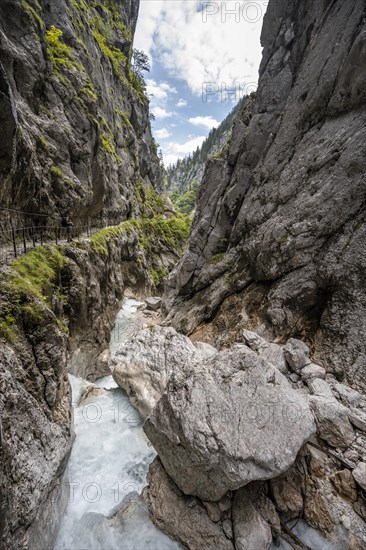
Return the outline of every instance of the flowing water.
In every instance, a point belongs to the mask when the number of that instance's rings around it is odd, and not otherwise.
[[[136,493],[140,493],[146,484],[146,476],[149,465],[156,454],[143,433],[141,417],[131,404],[126,394],[118,388],[111,376],[99,380],[96,384],[100,389],[78,405],[80,395],[86,382],[70,375],[73,395],[73,406],[75,430],[76,436],[69,462],[70,497],[65,515],[53,550],[175,550],[181,547],[155,527],[149,519],[146,510],[141,506]],[[111,353],[114,353],[119,341],[123,340],[134,325],[133,317],[139,303],[133,300],[127,300],[118,315],[111,337]],[[136,505],[120,520],[109,519],[112,514],[132,498]]]

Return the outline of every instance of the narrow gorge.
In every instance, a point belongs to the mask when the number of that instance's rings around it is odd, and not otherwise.
[[[311,4],[297,0],[269,0],[260,38],[263,50],[257,91],[245,97],[236,108],[222,149],[207,159],[192,218],[173,204],[166,189],[166,172],[153,135],[150,97],[140,64],[147,68],[147,58],[133,46],[141,8],[139,0],[3,0],[0,5],[0,480],[0,548],[12,550],[212,550],[313,549],[362,550],[366,548],[366,76],[366,0],[324,0]],[[169,180],[186,191],[187,177],[180,162],[169,170]]]

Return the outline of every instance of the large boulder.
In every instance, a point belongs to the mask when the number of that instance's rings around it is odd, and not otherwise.
[[[151,519],[158,528],[182,543],[190,550],[234,550],[233,543],[225,535],[223,523],[220,519],[221,514],[219,509],[218,516],[214,521],[210,518],[206,509],[197,498],[184,495],[166,473],[158,457],[152,464],[147,477],[149,485],[143,492],[143,497],[148,506]]]
[[[179,369],[174,372],[162,397],[144,424],[145,432],[156,449],[167,472],[184,492],[209,501],[219,500],[227,491],[237,489],[254,480],[270,479],[287,470],[294,461],[299,450],[315,431],[314,419],[305,399],[294,391],[284,376],[274,367],[245,346],[238,345],[230,351],[223,351],[190,368]]]
[[[163,327],[156,325],[140,331],[128,339],[120,343],[111,362],[111,369],[113,377],[117,384],[127,392],[133,405],[137,408],[144,418],[149,414],[163,393],[172,372],[178,369],[183,369],[190,364],[203,359],[215,353],[215,349],[207,344],[195,345],[185,336],[176,332],[173,328]]]

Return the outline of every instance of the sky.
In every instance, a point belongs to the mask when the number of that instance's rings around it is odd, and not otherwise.
[[[220,2],[193,0],[141,0],[139,17],[135,38],[134,47],[149,54],[152,70],[145,74],[151,110],[155,117],[152,125],[155,138],[163,153],[164,163],[168,166],[196,149],[206,138],[211,128],[218,126],[240,98],[256,89],[262,50],[260,43],[260,35],[263,18],[268,2],[261,0],[252,1],[248,0]]]

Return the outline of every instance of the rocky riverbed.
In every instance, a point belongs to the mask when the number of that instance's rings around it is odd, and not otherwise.
[[[158,313],[152,322],[147,319],[116,347],[110,364],[114,380],[126,391],[145,420],[143,429],[159,455],[150,467],[142,497],[156,526],[189,549],[236,549],[269,548],[274,542],[287,541],[298,548],[297,535],[325,548],[364,548],[366,544],[365,470],[366,466],[366,401],[364,395],[337,381],[324,367],[313,362],[309,348],[300,340],[290,338],[284,346],[269,341],[245,329],[241,339],[229,348],[218,350],[209,344],[195,342],[171,328],[159,325]],[[295,523],[299,526],[297,531],[291,530]]]

